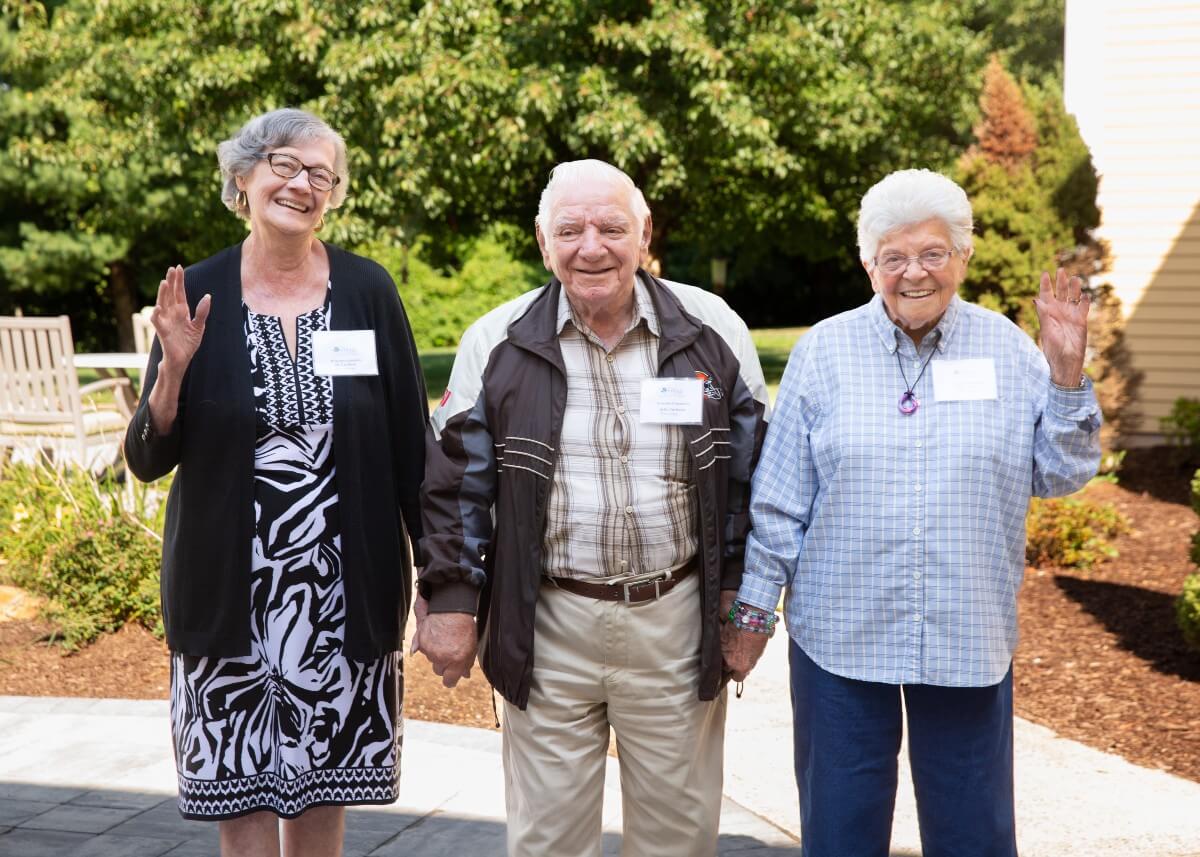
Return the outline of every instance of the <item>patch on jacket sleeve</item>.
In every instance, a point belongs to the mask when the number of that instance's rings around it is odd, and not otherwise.
[[[710,375],[702,371],[696,370],[694,374],[696,378],[702,381],[703,385],[703,395],[712,400],[719,400],[723,399],[723,392],[716,384]]]

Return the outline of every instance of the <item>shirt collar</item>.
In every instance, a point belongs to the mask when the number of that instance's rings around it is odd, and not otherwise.
[[[626,332],[634,329],[643,319],[649,331],[656,337],[660,337],[660,327],[657,313],[647,287],[639,277],[635,277],[634,290],[635,305],[633,316]],[[582,332],[584,328],[583,324],[575,319],[572,307],[567,296],[566,288],[562,285],[559,292],[559,301],[556,325],[556,333],[561,335],[565,324],[569,321]]]
[[[881,296],[876,293],[868,306],[868,313],[874,328],[889,353],[895,353],[899,345],[900,337],[907,336],[900,327],[894,323],[888,315]],[[941,335],[936,338],[936,348],[940,353],[945,354],[960,314],[962,300],[956,293],[951,299],[941,318],[931,333],[937,332]],[[922,341],[926,341],[926,336]]]

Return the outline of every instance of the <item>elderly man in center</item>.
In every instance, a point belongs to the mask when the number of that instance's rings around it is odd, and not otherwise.
[[[463,336],[445,397],[433,417],[423,495],[427,563],[420,576],[416,649],[424,651],[447,686],[468,674],[477,650],[484,674],[505,699],[503,722],[509,854],[524,857],[600,857],[603,774],[611,727],[616,736],[623,794],[623,856],[692,857],[715,855],[721,795],[725,696],[720,624],[741,581],[749,483],[765,428],[767,394],[746,324],[718,297],[697,288],[656,279],[638,266],[651,236],[651,216],[642,194],[625,172],[600,161],[584,159],[556,167],[542,195],[535,228],[550,282],[484,315]]]

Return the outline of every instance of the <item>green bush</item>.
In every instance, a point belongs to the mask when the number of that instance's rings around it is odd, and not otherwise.
[[[1175,602],[1177,623],[1187,643],[1195,649],[1200,650],[1200,573],[1190,575],[1185,579],[1182,593]]]
[[[461,265],[457,270],[436,268],[426,260],[429,249],[426,239],[420,239],[410,248],[394,245],[376,245],[360,248],[360,252],[371,257],[387,268],[396,281],[419,348],[455,346],[465,329],[479,317],[502,303],[544,283],[550,277],[541,264],[515,258],[509,248],[514,241],[505,227],[496,226],[479,238],[465,243],[460,253]]]
[[[1061,567],[1087,568],[1117,555],[1116,550],[1108,540],[1130,529],[1128,521],[1111,503],[1099,503],[1079,497],[1045,499],[1036,497],[1032,499],[1026,522],[1027,533],[1026,558],[1030,565],[1050,564]]]
[[[110,474],[98,477],[84,470],[59,471],[42,462],[33,465],[9,464],[0,475],[0,579],[49,599],[44,614],[59,627],[59,642],[73,650],[132,620],[161,635],[159,588],[164,481],[151,486],[121,484]]]
[[[1189,446],[1200,449],[1200,399],[1194,399],[1181,397],[1176,399],[1170,413],[1165,417],[1161,419],[1161,428],[1168,439],[1182,446]]]
[[[70,650],[90,642],[103,633],[119,630],[128,622],[135,622],[162,636],[159,579],[162,543],[138,523],[125,516],[116,516],[92,528],[82,529],[52,549],[40,565],[38,592],[50,599],[46,616],[58,625],[62,643]]]

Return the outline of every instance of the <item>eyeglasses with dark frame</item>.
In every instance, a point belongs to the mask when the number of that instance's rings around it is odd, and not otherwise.
[[[307,172],[307,177],[310,185],[315,191],[328,192],[340,183],[340,177],[324,167],[307,165],[291,155],[284,153],[273,152],[256,154],[255,158],[267,161],[273,173],[281,178],[291,179],[297,176],[302,170]]]
[[[955,251],[951,249],[936,248],[927,250],[915,256],[909,256],[901,254],[887,254],[881,258],[877,257],[873,260],[876,266],[885,274],[894,275],[907,269],[911,262],[916,261],[921,267],[930,272],[940,271],[944,268]]]

